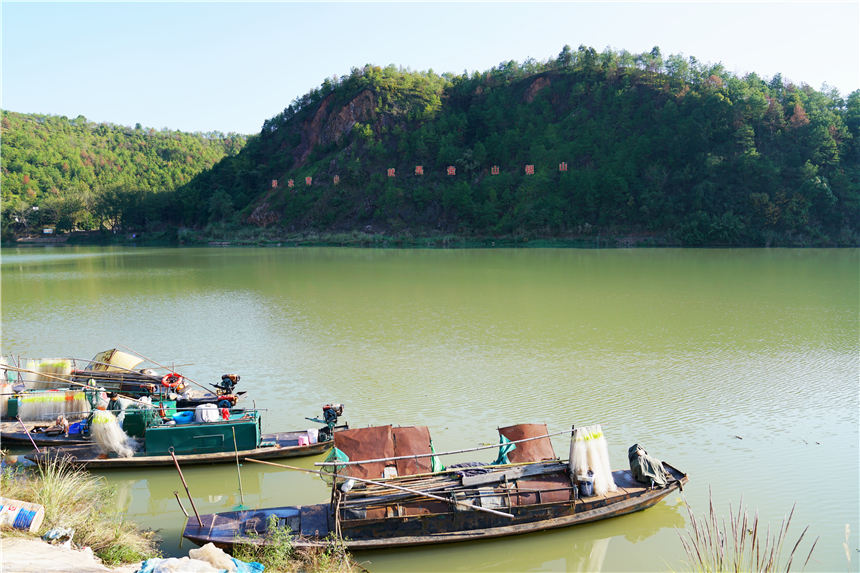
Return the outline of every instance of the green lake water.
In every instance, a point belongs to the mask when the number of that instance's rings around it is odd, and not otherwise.
[[[725,517],[741,503],[774,529],[797,504],[788,537],[792,545],[808,524],[803,560],[814,537],[821,537],[806,571],[846,571],[860,564],[860,464],[858,427],[860,362],[860,253],[857,249],[626,250],[520,249],[462,250],[382,250],[322,248],[174,248],[51,247],[2,249],[2,353],[32,358],[67,357],[91,359],[97,352],[122,345],[164,364],[172,364],[198,383],[216,383],[225,372],[241,374],[240,385],[264,412],[264,431],[306,429],[328,401],[346,404],[345,419],[354,427],[379,424],[428,425],[437,452],[498,442],[497,428],[516,423],[545,422],[551,432],[600,423],[609,443],[613,468],[627,468],[626,449],[634,443],[691,475],[684,496],[697,514],[706,512],[711,495],[718,513]],[[356,554],[370,571],[674,571],[685,569],[678,531],[690,522],[682,499],[675,494],[650,510],[594,524],[491,541]],[[141,525],[161,530],[163,552],[182,557],[193,545],[179,538],[185,519],[172,493],[178,491],[191,512],[175,470],[140,470],[104,472],[118,490],[118,506]],[[246,507],[326,502],[329,489],[316,477],[247,463],[240,468]],[[241,501],[235,464],[188,468],[184,472],[200,513],[228,511]],[[442,462],[493,461],[495,450],[446,457]],[[566,459],[569,441],[562,435],[552,439],[557,454]],[[320,457],[292,459],[293,464],[312,469]]]

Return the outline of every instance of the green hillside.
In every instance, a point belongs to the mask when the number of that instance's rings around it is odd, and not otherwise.
[[[229,220],[232,212],[241,223],[280,227],[295,232],[336,232],[364,230],[391,235],[418,236],[441,232],[467,236],[504,236],[557,237],[617,234],[661,236],[685,245],[794,244],[858,244],[860,161],[860,91],[843,100],[835,90],[825,93],[775,77],[767,81],[752,74],[740,79],[718,65],[704,65],[692,58],[662,57],[658,48],[641,55],[566,47],[554,61],[504,62],[488,72],[458,75],[374,67],[354,68],[348,77],[330,79],[273,118],[238,156],[227,159],[178,190],[185,221],[199,226]]]
[[[164,221],[197,229],[203,236],[363,234],[405,239],[444,235],[475,239],[516,238],[586,240],[590,237],[629,237],[657,244],[708,245],[860,245],[860,91],[842,99],[836,90],[791,84],[781,78],[737,77],[722,67],[675,55],[664,58],[657,47],[644,54],[565,47],[557,57],[546,61],[503,62],[491,70],[462,75],[366,65],[343,77],[331,77],[271,119],[242,148],[191,179],[172,178],[176,191],[161,194],[128,180],[126,189],[141,189],[141,202],[123,210],[123,221],[140,226],[143,222]]]
[[[238,154],[246,141],[246,136],[216,132],[204,134],[142,128],[139,124],[134,128],[90,121],[81,116],[71,120],[63,116],[16,113],[4,110],[0,122],[2,137],[0,152],[4,233],[10,226],[21,233],[31,227],[48,226],[61,230],[90,229],[120,225],[140,225],[169,218],[173,199],[171,192],[227,156]]]

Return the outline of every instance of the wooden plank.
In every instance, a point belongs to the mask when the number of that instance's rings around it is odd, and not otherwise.
[[[503,480],[509,481],[514,479],[563,471],[567,466],[563,464],[534,464],[510,469],[503,472],[497,472],[472,476],[466,476],[462,478],[462,483],[464,487],[474,487],[499,482]]]

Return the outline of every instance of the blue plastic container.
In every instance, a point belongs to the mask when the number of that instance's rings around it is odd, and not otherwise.
[[[69,428],[68,434],[71,435],[76,435],[81,433],[81,422],[75,422],[70,425]]]
[[[176,414],[172,417],[176,424],[186,424],[190,423],[194,421],[194,412],[190,411],[181,412]]]

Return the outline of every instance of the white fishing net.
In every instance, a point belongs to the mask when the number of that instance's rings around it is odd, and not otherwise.
[[[92,427],[92,436],[102,454],[109,454],[114,451],[118,456],[123,458],[132,457],[137,446],[137,442],[131,438],[122,430],[116,417],[113,413],[103,410],[96,410],[93,416]]]
[[[591,471],[593,475],[594,495],[604,495],[609,492],[618,491],[614,480],[609,459],[608,446],[600,425],[595,425],[574,429],[571,465],[575,475],[583,475]]]

